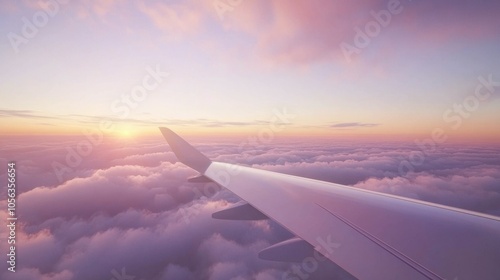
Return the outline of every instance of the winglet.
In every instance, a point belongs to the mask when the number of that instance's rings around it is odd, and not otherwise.
[[[169,129],[164,127],[159,127],[160,130],[167,141],[180,162],[192,168],[202,174],[204,173],[211,163],[210,159],[209,159],[179,136]]]

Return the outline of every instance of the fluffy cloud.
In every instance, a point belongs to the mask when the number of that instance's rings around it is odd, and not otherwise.
[[[211,213],[237,202],[238,198],[213,184],[189,184],[184,179],[196,173],[178,162],[163,140],[125,143],[110,141],[96,147],[61,184],[50,167],[50,161],[64,161],[67,146],[73,147],[80,139],[46,139],[5,142],[5,158],[17,160],[19,181],[28,183],[28,187],[20,187],[18,215],[22,225],[18,230],[18,272],[13,274],[4,273],[1,279],[110,279],[123,273],[143,279],[281,279],[289,264],[259,260],[256,255],[261,249],[293,236],[272,221],[247,222],[213,220]],[[293,140],[254,147],[248,146],[242,147],[237,143],[216,143],[208,141],[195,144],[213,160],[233,162],[245,165],[370,189],[500,215],[500,155],[498,147],[480,147],[445,145],[431,152],[422,153],[424,161],[406,174],[399,174],[399,165],[420,149],[416,145],[404,143],[332,142],[313,142],[305,144]],[[310,279],[321,278],[321,274]],[[6,249],[2,242],[2,252]]]
[[[465,37],[480,40],[495,38],[495,32],[500,26],[500,21],[494,11],[498,10],[499,3],[482,0],[480,4],[467,1],[441,1],[437,4],[433,1],[420,1],[416,2],[391,0],[363,1],[349,1],[307,0],[295,1],[293,6],[286,0],[270,1],[259,1],[243,1],[229,8],[222,9],[225,13],[217,12],[213,1],[206,1],[204,13],[216,18],[223,27],[229,30],[242,32],[250,36],[254,45],[252,51],[265,60],[272,63],[299,64],[309,64],[316,61],[335,60],[345,67],[345,57],[340,45],[346,43],[353,45],[357,27],[364,31],[367,24],[375,20],[373,13],[388,9],[389,3],[397,3],[399,13],[393,14],[387,26],[380,26],[381,31],[377,33],[376,53],[370,54],[377,58],[373,61],[382,61],[399,50],[393,48],[395,41],[412,42],[406,46],[411,49],[416,46],[420,49],[435,49],[445,43],[461,42]],[[466,24],[464,18],[468,19]],[[222,14],[222,19],[218,18]]]

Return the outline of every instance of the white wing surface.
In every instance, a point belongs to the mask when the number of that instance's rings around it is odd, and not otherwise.
[[[249,204],[242,204],[213,215],[219,218],[259,219],[266,216],[280,224],[298,237],[276,245],[262,251],[260,256],[267,259],[278,259],[300,261],[301,256],[308,256],[306,247],[310,245],[321,254],[313,253],[318,257],[325,257],[359,280],[412,280],[429,279],[470,280],[500,280],[500,218],[493,216],[411,199],[295,176],[229,164],[211,161],[168,128],[159,128],[180,161],[199,172],[200,178],[207,178],[234,193]]]

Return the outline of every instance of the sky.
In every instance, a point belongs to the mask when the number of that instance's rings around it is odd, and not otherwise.
[[[500,79],[499,36],[500,20],[497,16],[500,5],[497,1],[373,1],[296,1],[294,6],[283,0],[271,1],[127,1],[111,0],[101,1],[26,0],[22,1],[3,1],[0,5],[0,60],[0,114],[2,135],[82,135],[84,130],[101,130],[114,136],[153,135],[160,124],[192,134],[234,134],[245,135],[268,125],[279,110],[294,116],[287,124],[289,135],[356,137],[379,139],[411,139],[430,136],[435,129],[442,129],[451,141],[499,142],[500,137],[498,88]],[[111,122],[111,127],[101,128],[102,121]]]
[[[158,130],[159,125],[171,128],[211,159],[352,186],[500,216],[500,58],[499,54],[500,1],[429,0],[379,1],[282,0],[90,1],[25,0],[0,2],[0,113],[0,184],[7,185],[6,165],[15,161],[17,168],[17,273],[6,271],[7,227],[0,226],[0,278],[9,280],[166,279],[252,279],[265,280],[293,278],[293,264],[259,260],[258,251],[294,236],[272,220],[252,222],[214,220],[210,214],[239,202],[240,198],[212,183],[194,184],[185,179],[197,173],[179,162]],[[307,279],[334,279],[331,264],[323,263]],[[7,220],[7,188],[0,188],[0,220]]]

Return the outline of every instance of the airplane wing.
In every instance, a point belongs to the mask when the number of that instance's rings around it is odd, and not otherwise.
[[[500,218],[488,215],[421,201],[327,182],[219,162],[213,162],[168,128],[159,128],[180,161],[201,174],[196,180],[208,179],[229,190],[247,202],[214,214],[214,218],[251,220],[267,217],[275,221],[293,233],[297,237],[262,250],[259,256],[265,259],[302,262],[310,269],[314,268],[313,258],[327,258],[356,278],[362,280],[421,280],[425,279],[474,280],[500,280]],[[313,253],[307,248],[315,248]]]

